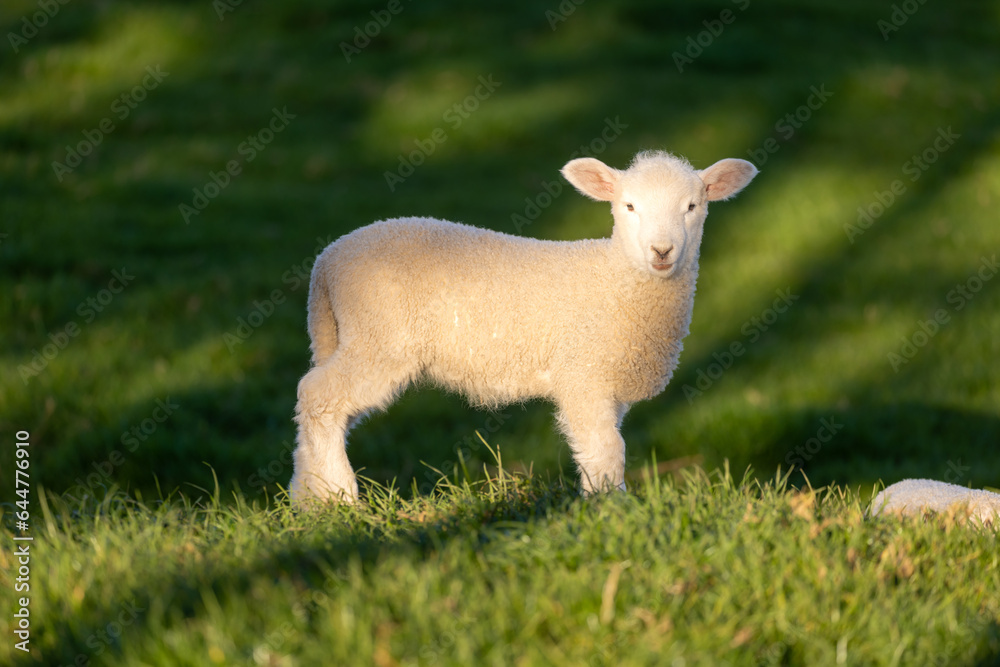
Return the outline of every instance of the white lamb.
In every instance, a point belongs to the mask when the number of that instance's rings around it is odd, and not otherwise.
[[[465,395],[471,402],[489,407],[536,398],[548,398],[556,404],[558,422],[568,440],[586,492],[624,487],[625,444],[618,429],[631,404],[660,394],[670,380],[689,329],[707,202],[731,198],[750,182],[758,170],[746,160],[726,159],[698,172],[686,161],[661,151],[638,154],[627,171],[616,170],[593,158],[574,159],[561,172],[585,196],[612,203],[614,227],[610,238],[557,242],[524,238],[426,217],[379,221],[343,236],[320,253],[312,272],[307,313],[313,366],[299,383],[296,416],[298,432],[290,490],[294,501],[335,499],[353,503],[358,493],[356,478],[346,454],[346,434],[367,412],[385,408],[412,382],[423,377]]]
[[[961,507],[966,508],[969,513],[969,520],[973,525],[988,526],[1000,520],[1000,494],[991,491],[971,489],[939,481],[926,479],[906,479],[891,485],[876,495],[871,504],[869,512],[873,516],[896,514],[920,516],[929,510],[942,513]]]

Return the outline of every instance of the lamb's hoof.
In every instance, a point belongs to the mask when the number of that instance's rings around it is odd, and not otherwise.
[[[325,507],[331,504],[342,504],[349,505],[357,502],[359,493],[356,481],[351,488],[333,487],[328,484],[318,484],[314,483],[304,484],[294,478],[290,485],[290,498],[293,505],[299,508],[314,508]]]

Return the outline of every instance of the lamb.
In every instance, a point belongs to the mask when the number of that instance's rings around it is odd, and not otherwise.
[[[869,512],[871,516],[897,514],[915,516],[921,516],[927,510],[942,513],[957,508],[964,507],[969,513],[969,523],[980,526],[989,526],[1000,520],[1000,494],[991,491],[971,489],[939,481],[926,479],[906,479],[889,486],[877,494],[872,501]]]
[[[557,421],[570,446],[585,493],[624,487],[625,445],[618,428],[632,404],[659,395],[672,377],[690,323],[707,202],[728,199],[742,190],[758,172],[752,163],[728,158],[698,172],[684,159],[659,151],[639,153],[626,171],[616,170],[593,158],[573,159],[561,172],[579,192],[597,201],[610,202],[614,223],[610,238],[560,242],[531,239],[429,218],[401,218],[377,222],[340,237],[318,256],[311,275],[307,321],[313,364],[299,383],[295,418],[298,430],[290,492],[293,502],[333,500],[352,503],[358,498],[358,483],[346,453],[346,433],[368,413],[388,407],[410,383],[423,378],[465,395],[473,403],[491,408],[535,398],[552,400],[557,409]]]

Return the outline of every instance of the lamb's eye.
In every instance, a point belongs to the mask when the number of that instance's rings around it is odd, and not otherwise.
[[[627,210],[630,211],[634,211],[634,207],[633,204],[629,203],[627,203],[626,206]]]
[[[688,210],[689,212],[695,210],[696,206],[696,204],[692,203],[690,204],[689,205]]]

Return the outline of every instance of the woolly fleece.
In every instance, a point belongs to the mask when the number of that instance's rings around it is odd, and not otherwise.
[[[351,503],[357,496],[357,483],[346,454],[346,434],[366,413],[385,408],[411,383],[424,377],[488,408],[535,398],[551,399],[581,474],[584,491],[624,487],[624,443],[618,429],[631,404],[660,394],[671,378],[689,328],[698,269],[698,254],[708,201],[731,197],[751,180],[757,171],[748,161],[729,159],[697,172],[684,160],[660,152],[639,154],[626,172],[613,169],[590,157],[571,161],[562,172],[584,195],[611,203],[615,221],[611,238],[559,242],[530,239],[431,218],[406,218],[381,221],[351,232],[327,247],[316,260],[311,277],[308,318],[313,367],[299,383],[296,419],[299,427],[291,490],[293,499],[337,499]]]

